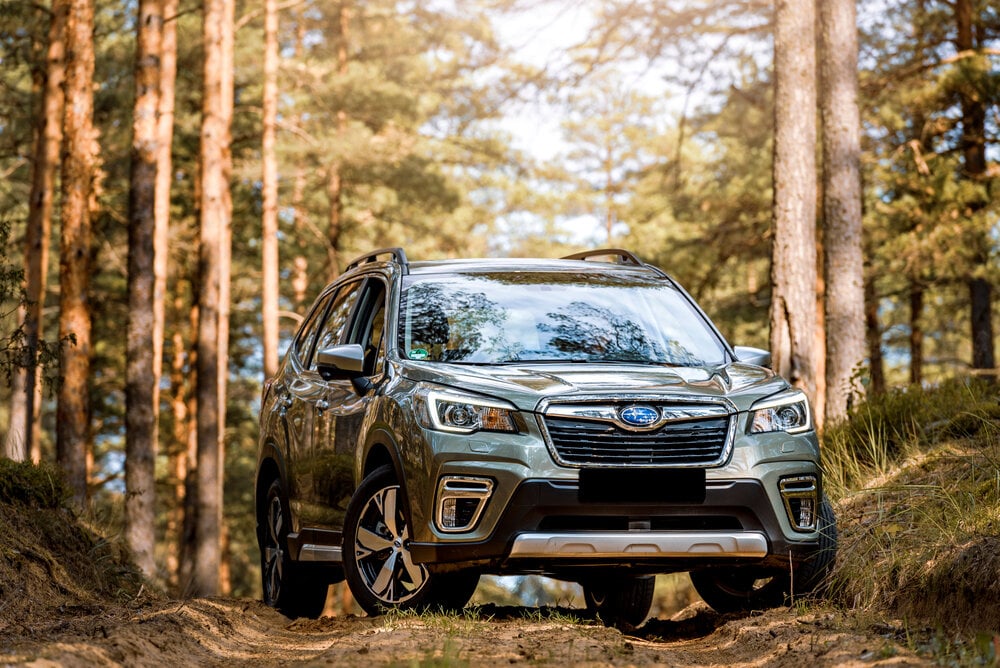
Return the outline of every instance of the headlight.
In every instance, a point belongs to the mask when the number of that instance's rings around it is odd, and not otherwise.
[[[791,434],[804,432],[812,429],[811,416],[807,399],[802,391],[794,390],[762,401],[752,407],[749,414],[749,433],[762,433],[783,431]]]
[[[453,433],[470,434],[479,431],[505,432],[514,433],[518,432],[517,423],[514,416],[517,409],[512,405],[503,401],[422,387],[414,395],[416,414],[419,422],[424,428]]]

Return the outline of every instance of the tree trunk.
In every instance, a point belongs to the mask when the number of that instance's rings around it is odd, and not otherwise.
[[[62,382],[58,394],[57,423],[57,460],[66,473],[74,502],[81,507],[87,502],[87,455],[90,444],[90,428],[89,385],[91,345],[91,317],[88,298],[91,255],[91,217],[96,205],[96,191],[99,174],[99,153],[96,130],[93,125],[94,7],[92,0],[59,0],[56,10],[65,14],[66,75],[64,92],[74,103],[64,105],[60,269],[60,301],[59,338],[73,337],[75,342],[62,348],[60,357]]]
[[[197,516],[195,522],[195,561],[192,577],[192,592],[197,595],[215,595],[219,593],[220,529],[222,522],[222,489],[225,388],[227,353],[224,341],[228,336],[228,275],[231,206],[229,179],[231,171],[230,124],[232,113],[232,75],[225,70],[232,66],[233,0],[207,0],[204,6],[204,88],[200,145],[201,180],[200,193],[200,259],[199,316],[197,358]]]
[[[815,319],[816,248],[815,241],[816,166],[815,161],[816,126],[813,111],[816,107],[814,16],[813,0],[778,0],[775,16],[775,83],[774,196],[774,238],[772,252],[772,288],[770,344],[775,370],[803,389],[815,407],[815,384],[813,358]]]
[[[29,302],[24,311],[23,328],[30,365],[16,372],[12,388],[11,422],[7,437],[7,456],[18,461],[29,458],[37,464],[41,459],[40,434],[41,382],[35,364],[42,327],[42,314],[46,293],[55,182],[62,134],[64,64],[65,52],[64,33],[67,14],[54,3],[51,14],[43,82],[41,89],[42,100],[33,150],[32,180],[25,240],[25,289]]]
[[[157,146],[154,203],[154,277],[153,300],[153,372],[154,380],[153,409],[154,413],[153,442],[159,444],[160,381],[162,377],[169,250],[170,201],[173,165],[172,158],[177,50],[177,26],[178,0],[159,0],[162,4],[162,27],[158,109],[157,114]]]
[[[874,276],[869,275],[864,285],[864,294],[866,333],[866,338],[868,350],[870,381],[869,394],[876,395],[885,394],[885,379],[883,358],[881,345],[882,341],[882,333],[878,315],[879,299],[874,282]]]
[[[970,298],[970,310],[972,353],[972,368],[990,370],[995,368],[994,336],[992,326],[992,285],[981,274],[990,270],[990,242],[987,233],[976,230],[971,244],[973,248],[971,274],[967,280]],[[961,92],[962,125],[961,148],[963,159],[963,177],[973,181],[982,181],[987,175],[986,146],[986,107],[982,96],[969,92],[967,83]],[[954,5],[957,27],[956,49],[961,52],[977,48],[975,33],[976,22],[974,0],[956,0]],[[975,212],[980,210],[989,202],[981,201],[970,205]]]
[[[333,163],[329,168],[327,182],[327,192],[329,205],[328,216],[327,242],[328,268],[328,280],[333,281],[340,275],[340,240],[342,229],[342,199],[340,169],[339,163]]]
[[[343,199],[341,165],[339,159],[329,166],[327,178],[327,191],[329,203],[328,228],[328,255],[329,267],[328,276],[331,281],[337,278],[340,272],[340,247],[342,228]],[[348,47],[350,36],[350,8],[347,2],[341,2],[339,10],[339,26],[340,40],[338,48],[338,72],[341,77],[346,77],[348,70]],[[347,132],[347,114],[342,108],[337,114],[338,134],[342,136]]]
[[[309,305],[305,303],[308,284],[308,261],[305,254],[307,246],[305,238],[305,225],[304,220],[305,214],[303,202],[306,178],[305,171],[301,166],[297,166],[295,170],[292,198],[293,221],[296,247],[297,251],[293,262],[292,287],[295,312],[301,315],[305,315],[305,308]]]
[[[295,312],[304,316],[307,305],[305,302],[308,285],[308,261],[306,257],[306,250],[308,246],[305,235],[305,212],[303,204],[306,184],[306,170],[300,161],[295,167],[292,197],[292,210],[295,239],[297,251],[293,263],[292,285],[294,298]],[[299,59],[302,54],[306,32],[304,11],[300,9],[296,12],[296,19],[294,49],[294,59]],[[295,126],[300,128],[302,121],[301,115],[296,115]]]
[[[188,389],[186,401],[186,420],[184,425],[176,430],[179,440],[178,447],[184,449],[185,477],[180,484],[182,488],[179,492],[182,509],[181,514],[180,538],[178,548],[179,559],[178,584],[178,594],[185,597],[192,594],[194,587],[194,574],[197,550],[196,537],[197,532],[198,500],[198,427],[197,376],[194,380],[195,386]],[[192,340],[188,349],[189,357],[187,364],[187,369],[198,369],[197,357],[199,326],[200,319],[198,305],[193,303],[189,312],[190,329]]]
[[[140,0],[138,7],[135,76],[136,95],[134,105],[129,200],[128,301],[125,403],[126,444],[125,475],[126,490],[125,521],[126,538],[138,566],[147,577],[155,576],[155,467],[157,444],[155,440],[154,377],[154,215],[158,138],[157,113],[159,100],[160,52],[163,19],[159,0]]]
[[[815,291],[815,307],[816,319],[815,336],[813,342],[814,377],[816,385],[814,418],[816,430],[822,430],[826,417],[824,409],[826,398],[826,361],[827,339],[825,321],[826,286],[823,271],[818,269],[817,273]],[[824,260],[824,243],[822,237],[822,230],[817,230],[817,238],[816,259],[818,267],[822,267]]]
[[[924,289],[916,280],[911,279],[909,289],[910,317],[910,334],[909,338],[910,350],[910,384],[915,385],[922,385],[923,347],[923,339],[922,316],[924,304]]]
[[[276,0],[265,0],[265,32],[262,153],[262,189],[263,205],[262,228],[262,314],[263,336],[263,363],[265,380],[277,373],[279,333],[278,326],[279,277],[278,228],[278,179],[277,160],[275,151],[278,89],[277,85],[279,16]]]
[[[173,422],[173,427],[168,450],[168,481],[170,493],[166,522],[165,539],[168,545],[166,563],[166,568],[169,583],[179,595],[184,520],[185,484],[188,468],[187,446],[189,439],[188,395],[185,371],[186,363],[190,358],[181,328],[177,326],[172,336],[173,355],[170,371],[170,403]],[[184,301],[178,297],[175,301],[176,313],[183,313]]]
[[[826,395],[825,410],[827,421],[837,421],[845,418],[853,396],[864,392],[855,373],[865,357],[864,306],[864,267],[862,247],[862,202],[860,168],[860,117],[858,105],[857,57],[858,49],[855,0],[823,0],[818,3],[820,14],[820,104],[823,123],[823,169],[824,267],[826,290],[825,311],[826,335]]]

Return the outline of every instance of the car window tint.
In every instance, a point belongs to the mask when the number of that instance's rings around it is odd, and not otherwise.
[[[362,281],[356,281],[343,286],[339,290],[332,304],[327,317],[320,330],[316,346],[316,350],[323,350],[341,343],[343,337],[344,329],[357,300]]]
[[[296,336],[292,350],[303,366],[309,355],[318,330],[318,325],[334,294],[330,293],[322,296],[314,304],[306,319],[300,327]]]
[[[372,278],[366,286],[365,294],[352,327],[350,341],[361,344],[365,352],[365,375],[376,375],[382,371],[385,353],[383,337],[385,329],[385,285],[380,281]]]

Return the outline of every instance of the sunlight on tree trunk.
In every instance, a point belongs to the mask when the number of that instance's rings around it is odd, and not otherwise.
[[[203,112],[201,132],[201,164],[199,317],[197,361],[197,516],[195,522],[195,558],[192,587],[196,595],[217,595],[220,590],[219,572],[221,543],[224,422],[227,349],[223,342],[228,336],[228,287],[230,251],[227,246],[231,237],[231,204],[229,182],[231,170],[230,127],[232,112],[232,74],[225,69],[232,66],[233,0],[209,0],[204,7],[204,42],[205,50]]]
[[[809,110],[816,109],[814,9],[812,0],[778,0],[775,11],[775,79],[774,198],[771,324],[770,344],[775,370],[805,392],[816,410],[822,410],[815,403],[815,384],[813,358],[815,319],[816,247],[815,240],[816,166],[815,156],[816,134],[815,117]]]
[[[172,156],[177,58],[177,26],[178,0],[158,0],[162,3],[161,14],[163,22],[162,27],[158,109],[157,114],[157,144],[154,218],[153,358],[154,392],[153,408],[154,412],[153,442],[159,444],[160,385],[163,369],[167,280],[168,276],[170,233],[170,207],[173,164]]]
[[[864,392],[856,374],[865,357],[864,310],[864,264],[862,248],[862,201],[860,167],[860,117],[858,105],[857,56],[858,50],[855,0],[823,0],[818,3],[820,18],[820,107],[823,126],[823,206],[826,352],[825,365],[826,388],[825,413],[827,421],[834,422],[845,418],[853,397]]]
[[[72,104],[65,104],[63,124],[64,136],[62,175],[62,201],[60,263],[60,301],[59,338],[74,337],[75,342],[61,347],[61,382],[58,394],[57,423],[57,460],[65,472],[76,505],[81,507],[86,503],[88,476],[87,458],[90,447],[89,403],[91,336],[91,316],[88,296],[91,256],[91,219],[96,210],[96,193],[99,181],[99,149],[96,130],[93,124],[94,8],[92,0],[60,0],[55,11],[66,12],[66,68],[65,91]]]
[[[278,226],[278,179],[277,158],[275,153],[277,109],[278,34],[279,22],[277,0],[265,0],[265,29],[262,158],[262,300],[263,360],[264,380],[270,378],[277,372],[279,335],[278,324],[279,277]]]

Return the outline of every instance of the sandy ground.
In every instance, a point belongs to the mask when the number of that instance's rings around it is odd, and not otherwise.
[[[898,643],[892,625],[865,626],[838,613],[814,607],[805,612],[793,608],[746,616],[719,616],[701,602],[690,606],[669,620],[652,619],[638,629],[614,630],[584,616],[582,611],[499,607],[490,605],[468,608],[462,615],[394,614],[375,618],[350,616],[291,621],[258,601],[235,599],[197,599],[184,602],[160,603],[137,612],[99,613],[67,610],[64,618],[23,626],[16,634],[5,634],[0,653],[0,665],[59,666],[324,666],[512,666],[902,666],[931,665]]]

